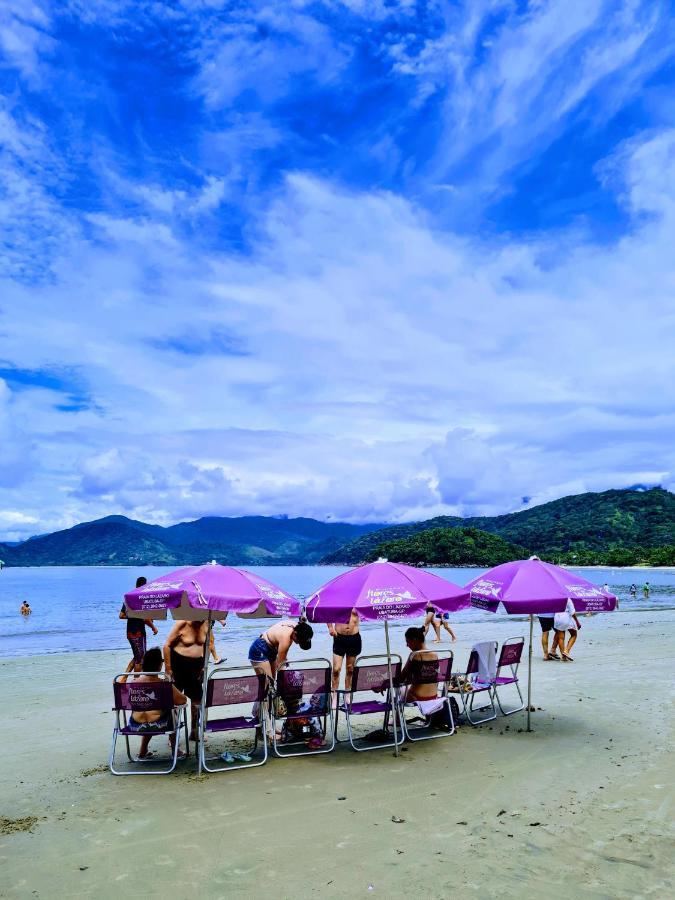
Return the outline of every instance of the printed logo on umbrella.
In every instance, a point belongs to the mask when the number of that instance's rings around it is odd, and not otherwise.
[[[415,596],[408,591],[403,592],[399,592],[388,589],[369,589],[366,594],[368,601],[374,606],[382,604],[397,603],[405,603],[416,600]]]
[[[474,593],[490,597],[499,598],[502,590],[502,585],[485,579],[481,579],[474,584],[471,590],[472,598]]]

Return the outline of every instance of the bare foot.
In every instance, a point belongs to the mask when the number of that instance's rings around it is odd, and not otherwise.
[[[440,643],[443,642],[439,639],[435,639],[431,642],[434,643]]]

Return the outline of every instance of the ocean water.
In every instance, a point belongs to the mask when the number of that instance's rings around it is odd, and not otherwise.
[[[0,572],[0,658],[75,651],[129,648],[126,639],[126,623],[118,618],[124,592],[133,587],[137,576],[145,575],[149,580],[166,572],[168,568],[152,567],[41,567],[37,568],[6,568]],[[606,582],[619,597],[622,610],[675,608],[675,569],[572,569],[599,586]],[[324,583],[343,571],[344,567],[296,567],[251,567],[257,572],[301,599],[308,596]],[[261,621],[241,620],[231,615],[224,630],[218,625],[215,632],[220,653],[227,653],[227,644],[245,644],[261,631]],[[465,584],[486,569],[446,568],[432,571],[458,584]],[[483,621],[487,614],[477,610],[467,610],[453,616],[453,623]],[[161,643],[174,621],[170,618],[156,623],[160,633],[155,640],[148,631],[149,643]],[[19,607],[24,599],[30,603],[34,613],[28,618],[20,616]],[[627,590],[633,581],[640,587],[637,600],[631,600]],[[641,586],[648,580],[652,588],[649,600],[642,600]],[[364,632],[380,625],[365,623]]]

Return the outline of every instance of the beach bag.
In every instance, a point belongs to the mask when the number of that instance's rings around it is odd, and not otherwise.
[[[450,731],[452,725],[448,705],[444,703],[443,706],[429,717],[429,726],[434,729]],[[452,711],[452,718],[455,723],[458,721],[459,713],[459,709],[458,704],[454,697],[449,698]]]

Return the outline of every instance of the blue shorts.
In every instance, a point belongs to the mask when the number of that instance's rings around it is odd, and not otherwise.
[[[248,659],[252,662],[265,662],[263,661],[274,662],[278,654],[277,648],[271,646],[260,636],[254,640],[249,649]]]
[[[446,612],[445,613],[439,612],[441,611],[436,611],[433,617],[441,621],[446,620],[446,621],[450,619],[450,614]]]

